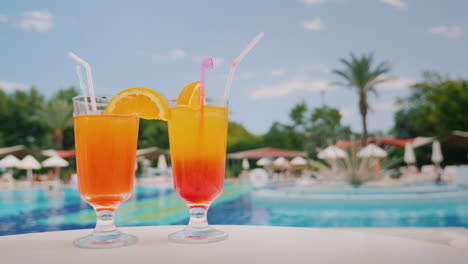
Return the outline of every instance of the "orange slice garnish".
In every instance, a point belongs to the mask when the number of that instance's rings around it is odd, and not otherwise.
[[[177,99],[177,105],[181,105],[198,106],[200,105],[200,94],[201,88],[200,81],[196,81],[185,86],[180,93]]]
[[[110,100],[104,112],[106,114],[135,115],[144,119],[156,119],[168,121],[171,116],[170,108],[165,98],[155,91],[147,88],[136,87],[123,90]]]

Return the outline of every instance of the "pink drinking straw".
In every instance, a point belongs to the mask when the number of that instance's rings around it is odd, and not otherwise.
[[[79,63],[85,68],[87,79],[88,87],[90,96],[92,111],[94,113],[98,112],[97,111],[96,100],[94,90],[92,79],[91,68],[89,64],[85,61],[73,53],[71,52],[70,51],[68,55],[73,59]]]
[[[214,64],[212,58],[210,57],[203,59],[201,63],[201,76],[200,80],[201,84],[200,97],[200,105],[204,105],[205,91],[205,73],[206,69],[212,69],[214,68]]]
[[[255,38],[254,40],[249,43],[249,44],[232,64],[227,83],[224,95],[224,105],[227,106],[227,103],[230,90],[233,79],[234,74],[236,67],[240,62],[247,54],[256,44],[264,35],[264,32],[260,32]]]

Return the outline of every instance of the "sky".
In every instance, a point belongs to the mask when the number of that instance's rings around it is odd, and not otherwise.
[[[168,98],[176,97],[184,85],[200,79],[200,61],[206,57],[213,57],[216,67],[206,73],[207,94],[223,95],[231,63],[259,32],[264,32],[265,36],[237,67],[230,95],[230,119],[241,123],[251,132],[258,134],[267,132],[274,121],[289,123],[289,111],[296,104],[304,100],[310,109],[325,105],[338,108],[342,114],[342,122],[356,131],[361,131],[361,122],[358,110],[358,97],[352,89],[331,84],[341,80],[330,71],[342,67],[338,59],[348,57],[351,52],[358,54],[374,52],[376,62],[389,61],[393,69],[388,75],[395,80],[377,87],[379,97],[370,96],[372,110],[367,120],[370,131],[387,131],[392,127],[396,98],[407,96],[411,84],[421,79],[422,72],[430,70],[456,77],[468,77],[468,15],[468,1],[458,0],[250,0],[224,1],[209,0],[191,1],[93,1],[89,0],[71,1],[5,1],[0,6],[0,88],[9,91],[35,86],[46,96],[50,96],[60,89],[79,84],[74,70],[76,63],[66,55],[71,50],[91,64],[96,93],[116,93],[129,87],[145,87],[154,89]]]

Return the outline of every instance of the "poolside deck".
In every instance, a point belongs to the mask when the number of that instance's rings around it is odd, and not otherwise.
[[[85,250],[72,247],[72,240],[88,234],[91,230],[79,230],[31,234],[0,237],[0,253],[5,263],[40,263],[126,263],[130,262],[147,263],[292,263],[389,263],[412,263],[465,263],[468,258],[468,244],[463,248],[453,247],[450,243],[468,235],[468,231],[460,228],[309,228],[274,227],[268,226],[216,226],[216,228],[229,232],[229,240],[211,244],[195,245],[176,244],[168,242],[167,235],[182,228],[182,226],[148,226],[121,228],[125,232],[139,236],[139,243],[133,246],[108,250]]]

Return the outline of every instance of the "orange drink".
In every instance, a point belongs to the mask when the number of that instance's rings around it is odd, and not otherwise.
[[[112,115],[81,115],[74,117],[74,124],[77,167],[79,178],[79,188],[80,194],[85,201],[96,207],[115,207],[129,198],[132,194],[135,165],[139,120],[137,116]]]
[[[189,206],[209,205],[221,192],[223,187],[224,179],[228,118],[228,112],[227,108],[214,106],[203,106],[202,110],[198,107],[180,106],[171,109],[172,119],[168,122],[169,128],[169,136],[171,149],[172,165],[175,189],[179,196],[185,200]]]
[[[78,96],[73,98],[75,144],[79,191],[82,199],[93,207],[97,215],[96,227],[90,235],[74,240],[74,246],[82,248],[107,248],[127,246],[137,242],[137,237],[120,232],[115,225],[114,218],[117,207],[131,197],[135,175],[136,155],[138,135],[139,118],[154,119],[167,119],[170,115],[169,107],[163,97],[153,90],[145,88],[129,88],[116,95],[101,95],[94,97]],[[91,108],[88,102],[92,102]]]
[[[208,225],[207,214],[210,205],[222,191],[224,182],[226,151],[228,123],[228,113],[227,102],[217,97],[207,96],[201,101],[199,82],[194,82],[184,88],[177,99],[172,101],[171,117],[168,121],[168,130],[175,192],[186,202],[190,212],[190,220],[185,229],[168,235],[171,241],[179,243],[204,243],[225,240],[229,235],[222,231],[213,229]]]

